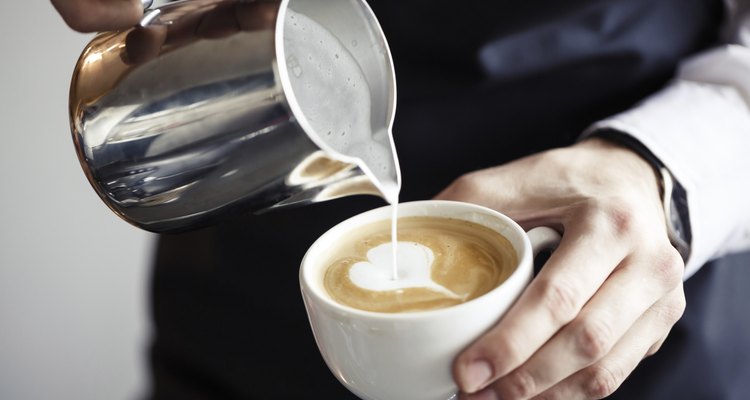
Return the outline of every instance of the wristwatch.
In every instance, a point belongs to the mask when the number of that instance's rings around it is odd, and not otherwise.
[[[639,155],[651,165],[659,179],[660,191],[666,221],[667,234],[671,243],[678,251],[682,257],[684,262],[687,263],[691,249],[692,234],[689,213],[686,190],[664,165],[650,150],[634,137],[626,133],[613,129],[606,128],[593,131],[589,136],[602,138],[626,147]]]

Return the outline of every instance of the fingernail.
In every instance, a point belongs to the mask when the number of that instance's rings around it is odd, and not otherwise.
[[[477,360],[466,366],[463,372],[461,380],[463,381],[463,387],[465,391],[472,393],[480,389],[489,381],[493,374],[492,366],[487,362],[483,360]]]

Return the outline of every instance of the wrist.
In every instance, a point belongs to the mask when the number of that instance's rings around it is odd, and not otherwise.
[[[686,264],[690,254],[690,247],[692,236],[687,199],[687,193],[680,183],[674,177],[669,170],[650,150],[634,137],[626,133],[611,129],[603,129],[592,132],[582,143],[592,140],[596,142],[607,142],[613,146],[617,146],[631,153],[649,166],[655,178],[661,203],[664,213],[668,236],[671,243],[678,251]]]

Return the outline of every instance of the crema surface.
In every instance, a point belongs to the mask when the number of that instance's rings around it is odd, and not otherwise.
[[[363,227],[349,235],[333,249],[324,278],[324,285],[328,293],[335,301],[362,310],[391,313],[417,311],[448,307],[477,298],[495,288],[508,278],[517,265],[516,255],[510,242],[500,234],[486,227],[470,222],[456,219],[433,217],[405,217],[398,220],[399,253],[407,251],[410,243],[416,243],[432,251],[430,278],[437,285],[448,290],[440,290],[426,285],[388,290],[372,290],[364,288],[353,281],[350,273],[353,266],[381,267],[368,258],[369,251],[390,241],[390,221],[382,221]],[[400,269],[405,267],[399,262]],[[376,284],[363,286],[371,287]]]

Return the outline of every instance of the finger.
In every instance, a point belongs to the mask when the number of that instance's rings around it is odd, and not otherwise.
[[[201,38],[214,39],[222,38],[231,35],[240,31],[240,26],[236,17],[235,4],[231,3],[221,4],[205,14],[195,31],[196,36]]]
[[[122,29],[130,27],[138,23],[143,14],[143,2],[139,0],[51,0],[53,5],[71,28],[80,32],[91,32]]]
[[[646,357],[648,357],[653,355],[660,350],[661,346],[663,345],[667,338],[667,335],[666,335],[662,337],[662,338],[649,348],[649,351],[647,352]]]
[[[236,5],[237,19],[242,31],[252,31],[272,28],[275,24],[277,16],[278,7],[275,3],[263,2],[256,2],[252,3],[239,3]]]
[[[167,34],[167,27],[162,25],[156,25],[145,27],[138,27],[129,32],[125,41],[125,50],[123,60],[126,64],[133,65],[142,64],[155,58],[160,54],[162,47],[166,40]]]
[[[573,321],[567,325],[537,352],[524,364],[491,386],[502,398],[529,398],[551,387],[576,372],[596,362],[609,353],[612,348],[648,309],[680,283],[682,278],[682,266],[678,257],[669,246],[662,257],[651,257],[634,262],[625,260],[620,268],[616,269]],[[662,270],[667,272],[658,274],[653,272]]]
[[[168,32],[165,44],[172,46],[179,46],[197,39],[196,29],[200,25],[204,16],[205,10],[199,9],[197,10],[186,10],[180,15],[173,19],[168,26]],[[191,4],[189,3],[184,7],[187,7]]]
[[[607,355],[594,364],[572,375],[540,395],[539,399],[553,400],[602,399],[612,394],[632,372],[640,362],[653,348],[654,344],[663,342],[668,332],[681,316],[685,306],[685,302],[682,284],[667,296],[659,301],[644,314],[612,349]]]
[[[490,382],[510,372],[522,364],[562,327],[572,321],[584,305],[589,300],[627,253],[627,246],[621,241],[614,240],[605,224],[587,221],[588,217],[578,216],[573,213],[572,218],[580,221],[575,224],[568,224],[559,247],[555,250],[538,276],[528,287],[517,302],[507,313],[496,326],[470,346],[459,356],[454,364],[454,377],[461,390],[471,393],[485,386]]]

